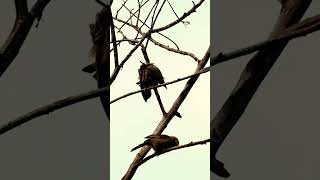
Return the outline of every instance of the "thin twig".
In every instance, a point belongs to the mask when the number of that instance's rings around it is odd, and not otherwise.
[[[177,18],[179,18],[173,7],[170,2],[170,0],[167,0],[168,3],[170,7],[174,13]],[[187,24],[190,24],[188,22],[182,21],[180,21],[184,24],[185,28]]]
[[[140,0],[137,0],[138,6],[138,13],[137,17],[136,26],[138,26],[141,12],[141,5]]]
[[[157,89],[158,88],[153,88],[154,91],[159,105],[161,110],[164,116],[166,113],[166,112],[163,104],[159,93]],[[141,50],[143,55],[146,62],[146,63],[150,63],[150,60],[145,46],[141,44]]]
[[[167,36],[159,32],[157,32],[158,34],[172,42],[176,47],[178,49],[179,49],[178,45],[172,40]],[[150,11],[147,18],[146,18],[144,22],[143,21],[139,19],[139,21],[143,23],[140,28],[140,29],[144,26],[145,26],[150,29],[150,27],[146,24],[145,24],[147,19],[149,16],[151,11]],[[127,22],[129,21],[127,19],[127,21],[121,20],[121,21],[127,25],[128,24],[131,24]],[[136,15],[134,14],[136,13],[130,13],[134,16],[138,19]],[[115,17],[116,20],[120,20],[119,18]],[[126,10],[130,11],[132,10],[128,9]],[[148,2],[150,0],[146,1]],[[122,25],[121,28],[123,27]]]
[[[149,11],[149,12],[144,20],[145,21],[141,21],[139,17],[136,17],[138,22],[142,22],[142,25],[140,27],[141,29],[144,25],[145,26],[150,29],[148,25],[146,25],[146,23],[150,16],[154,8],[156,7],[157,3],[154,3],[154,4]],[[138,37],[139,33],[138,34],[137,32],[136,37]],[[128,7],[127,10],[129,10]]]
[[[137,166],[140,166],[149,160],[155,157],[169,152],[172,151],[185,148],[194,146],[199,145],[203,145],[207,143],[210,143],[210,139],[207,139],[205,140],[193,142],[191,142],[187,144],[181,145],[166,149],[160,152],[152,154],[146,157],[137,164]]]
[[[166,112],[163,104],[159,93],[157,89],[155,88],[153,88],[154,91],[159,105],[163,115],[166,115]]]
[[[125,0],[121,7],[118,9],[115,17],[118,17],[118,14],[122,8],[127,2],[129,0]]]
[[[124,7],[129,11],[130,15],[130,16],[127,20],[126,22],[128,23],[132,18],[132,17],[136,17],[138,19],[136,15],[135,15],[139,10],[134,11],[136,12],[132,12],[132,10],[128,9],[125,5],[125,3],[124,3],[121,8]],[[140,6],[142,7],[150,1],[148,0],[143,4]],[[119,29],[121,29],[125,26],[123,24]],[[116,17],[117,19],[117,16]]]
[[[197,62],[199,62],[199,58],[198,58],[192,53],[178,49],[170,48],[170,47],[163,44],[155,40],[154,38],[150,37],[149,39],[156,45],[165,49],[172,52],[178,53],[178,54],[190,56],[192,58]],[[133,25],[128,23],[127,25],[131,27],[135,30],[140,34],[141,34],[142,36],[146,34],[140,30],[141,29]],[[123,22],[124,24],[124,21],[120,19],[114,19],[120,22]]]
[[[141,38],[140,42],[135,45],[130,51],[120,64],[119,66],[115,68],[110,79],[110,83],[111,85],[116,78],[120,70],[127,61],[144,40],[146,38],[152,33],[154,33],[158,32],[163,31],[171,27],[172,27],[177,24],[184,19],[194,12],[205,0],[201,0],[199,3],[194,5],[193,8],[192,8],[181,17],[178,19],[172,22],[165,26],[155,29],[151,29]]]
[[[115,66],[119,66],[118,55],[117,45],[116,41],[117,43],[115,32],[115,28],[113,20],[112,11],[110,11],[111,16],[110,17],[109,21],[111,22],[111,34],[112,38],[113,48],[114,60]]]
[[[165,4],[166,0],[164,0],[159,9],[156,16],[154,17],[155,14],[154,13],[152,17],[152,21],[151,28],[150,27],[151,31],[153,29],[158,18],[160,13],[163,8],[164,4]],[[151,36],[151,33],[146,42],[145,48],[146,47],[147,48],[149,40]],[[154,12],[155,13],[156,12],[156,8]],[[158,0],[157,2],[159,2]]]

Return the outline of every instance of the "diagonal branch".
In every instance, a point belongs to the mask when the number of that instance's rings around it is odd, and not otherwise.
[[[10,121],[6,124],[0,127],[0,135],[31,120],[31,119],[47,114],[51,112],[68,106],[77,103],[90,99],[98,97],[101,93],[106,92],[109,88],[101,88],[103,89],[98,89],[87,92],[63,99],[30,112],[15,119]],[[320,29],[320,15],[307,19],[299,23],[292,26],[286,30],[287,34],[282,37],[284,39],[279,39],[279,41],[288,38],[288,40],[309,34]],[[223,56],[226,56],[231,59],[239,57],[248,54],[266,47],[272,46],[277,43],[271,41],[266,41],[252,46],[252,52],[247,50],[251,48],[251,46],[227,53],[223,53]],[[135,94],[139,93],[144,90],[149,89],[157,88],[165,85],[169,85],[180,81],[185,80],[193,76],[208,72],[213,65],[209,66],[211,67],[207,67],[191,75],[168,82],[159,85],[144,89],[135,91],[129,93],[119,97],[111,101],[110,104],[129,96]],[[219,59],[219,55],[214,57],[212,63],[215,59]],[[291,33],[289,29],[294,29]],[[213,63],[214,65],[217,63]]]
[[[165,26],[155,29],[151,29],[151,33],[156,32],[162,31],[172,27],[173,26],[179,23],[180,22],[181,22],[187,17],[191,14],[197,11],[195,10],[202,5],[201,4],[206,0],[201,0],[196,4],[194,4],[194,5],[188,12],[184,13],[181,17],[169,24]]]
[[[164,116],[162,118],[156,129],[155,129],[153,133],[154,135],[158,135],[162,133],[176,113],[178,109],[185,99],[193,86],[197,80],[199,76],[200,75],[195,75],[188,80],[184,88],[170,109],[168,113]],[[151,147],[143,147],[134,159],[126,173],[122,179],[123,180],[127,180],[132,179],[132,178],[136,171],[138,167],[137,165],[146,155],[149,151]],[[196,72],[204,68],[205,64],[209,61],[210,53],[209,48],[208,48],[204,56],[200,62],[199,63],[196,69]]]
[[[50,1],[51,0],[38,0],[34,5],[29,13],[26,13],[26,2],[15,0],[16,5],[16,9],[18,14],[27,14],[22,17],[21,19],[19,15],[16,18],[15,23],[12,30],[4,43],[0,48],[0,78],[6,70],[13,61],[18,54],[30,30],[35,19],[40,17],[42,13],[42,12],[46,6]]]
[[[257,53],[248,63],[241,75],[239,80],[231,94],[215,117],[211,120],[210,127],[210,134],[212,143],[210,145],[211,161],[210,167],[211,171],[221,176],[226,177],[230,175],[223,166],[223,163],[215,159],[217,151],[231,130],[238,121],[258,88],[286,46],[289,40],[286,40],[272,46],[264,48]],[[279,16],[269,37],[269,39],[275,38],[281,35],[286,29],[299,21],[311,3],[311,0],[287,0],[282,2],[282,8]]]

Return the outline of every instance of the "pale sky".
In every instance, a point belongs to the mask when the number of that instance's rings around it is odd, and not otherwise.
[[[161,120],[162,113],[153,92],[151,97],[146,104],[140,93],[119,101],[111,105],[111,179],[120,179],[125,173],[138,151],[130,152],[131,149],[145,140],[144,137],[151,134]],[[198,179],[205,180],[210,178],[209,167],[209,144],[201,146],[197,146],[172,152],[155,158],[144,164],[138,169],[133,179],[141,180],[150,179],[156,180],[169,179],[182,179],[191,180]],[[184,102],[178,110],[182,116],[181,120],[175,116],[163,133],[177,137],[181,144],[202,140],[209,138],[210,96],[209,72],[201,76],[192,89]],[[183,50],[193,52],[200,60],[206,51],[210,42],[209,5],[210,1],[207,1],[193,14],[185,20],[192,23],[186,27],[180,23],[173,28],[163,33],[173,39],[179,46]],[[150,59],[161,71],[166,81],[171,81],[190,74],[194,72],[197,64],[193,59],[187,56],[178,55],[155,46],[150,41],[148,49]],[[138,80],[138,69],[141,64],[139,61],[143,61],[139,48],[132,57],[126,64],[111,88],[111,100],[126,93],[139,89],[139,86],[135,84]],[[187,81],[183,81],[173,85],[169,85],[167,90],[163,87],[159,89],[165,109],[169,110]],[[176,18],[167,3],[162,11],[163,13],[155,27],[168,24]],[[192,2],[188,1],[183,3],[179,3],[175,1],[170,1],[179,16],[192,7]],[[171,47],[175,47],[171,43],[160,38],[160,40]],[[120,50],[126,48],[125,46],[120,46]],[[126,53],[122,53],[122,58],[125,54]],[[152,149],[149,154],[153,153]],[[153,36],[159,39],[158,36]]]
[[[87,179],[104,180],[109,177],[109,126],[111,130],[111,180],[121,179],[138,151],[130,152],[131,148],[144,141],[144,137],[152,133],[161,118],[161,112],[153,94],[146,104],[140,93],[117,102],[111,105],[111,122],[110,127],[98,98],[73,105],[67,108],[61,109],[35,119],[5,134],[0,137],[0,145],[1,149],[0,158],[1,179],[15,180],[22,179],[47,180],[66,179],[89,180]],[[92,44],[88,24],[94,22],[96,13],[102,8],[93,1],[62,1],[56,0],[50,2],[43,13],[39,28],[32,28],[17,57],[0,79],[0,121],[1,125],[17,117],[56,100],[95,89],[97,85],[94,79],[89,75],[80,70],[89,63],[88,52]],[[133,178],[137,180],[178,179],[192,180],[197,179],[209,179],[209,145],[203,145],[168,153],[151,160],[140,167]],[[181,144],[209,138],[209,72],[199,78],[179,110],[183,118],[174,118],[164,132],[178,137]],[[209,45],[209,1],[207,0],[196,12],[186,19],[192,23],[186,27],[179,23],[175,28],[162,32],[176,41],[182,50],[190,51],[200,58],[204,55]],[[166,82],[195,72],[196,64],[190,57],[178,55],[155,47],[149,42],[149,54],[151,61],[155,63],[163,73]],[[138,76],[138,69],[142,60],[139,48],[120,72],[111,89],[111,99],[140,88],[136,84]],[[4,42],[12,27],[15,16],[14,2],[10,0],[0,0],[0,43]],[[187,81],[183,81],[169,86],[167,90],[163,88],[158,89],[167,111],[173,103]],[[179,16],[192,7],[192,1],[170,1]],[[157,26],[163,25],[176,18],[166,4],[164,9],[165,15],[160,16]],[[120,48],[120,58],[129,49],[123,44]],[[28,1],[30,8],[36,0]],[[166,172],[153,175],[160,169]],[[168,41],[159,40],[173,47]]]

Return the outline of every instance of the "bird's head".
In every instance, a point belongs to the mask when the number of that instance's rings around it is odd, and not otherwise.
[[[171,136],[171,138],[173,141],[176,147],[177,146],[179,145],[179,141],[175,136]]]

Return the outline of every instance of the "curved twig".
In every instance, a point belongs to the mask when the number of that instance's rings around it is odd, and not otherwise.
[[[210,143],[210,139],[208,139],[204,140],[195,142],[191,142],[187,144],[181,145],[166,149],[160,152],[152,154],[146,157],[138,163],[137,162],[137,166],[140,166],[149,160],[157,156],[167,153],[171,151],[185,148],[194,146],[199,145],[203,145],[207,143]]]

